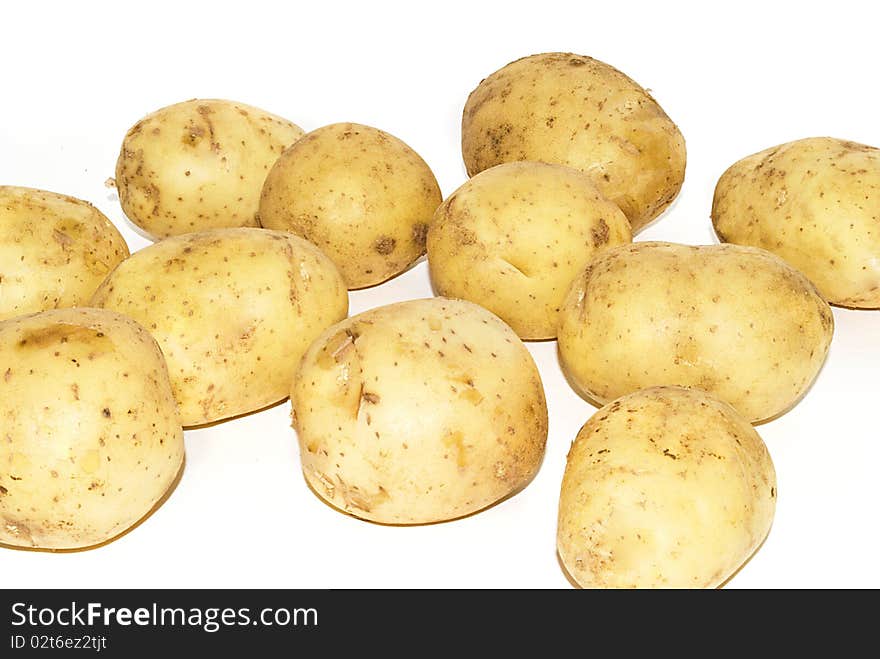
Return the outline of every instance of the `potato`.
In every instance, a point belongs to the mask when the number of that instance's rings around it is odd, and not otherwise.
[[[84,548],[108,541],[133,526],[155,506],[174,483],[184,460],[183,436],[163,357],[153,338],[134,321],[109,311],[81,308],[53,310],[0,322],[0,352],[3,374],[0,378],[0,412],[5,440],[0,442],[0,543],[20,547],[50,549]]]
[[[459,188],[436,210],[428,235],[427,248],[431,277],[438,293],[443,296],[461,298],[477,303],[498,315],[524,339],[555,339],[560,307],[574,277],[582,271],[592,256],[603,247],[631,242],[631,226],[620,209],[599,194],[589,177],[577,170],[563,166],[530,162],[518,162],[499,165],[478,174]]]
[[[214,228],[259,226],[258,212],[260,192],[268,171],[284,150],[303,135],[302,129],[287,120],[251,106],[226,100],[195,99],[163,108],[149,115],[134,125],[125,136],[116,167],[116,182],[123,210],[132,222],[154,237],[164,237]]]
[[[436,179],[428,166],[415,151],[396,137],[375,128],[351,123],[338,123],[320,128],[308,134],[286,151],[277,161],[265,181],[260,204],[261,224],[267,228],[293,232],[315,244],[335,262],[351,290],[377,284],[403,272],[425,252],[425,239],[429,222],[442,197]]]
[[[727,170],[717,183],[712,210],[712,217],[716,232],[722,241],[761,247],[777,254],[810,278],[828,302],[844,306],[862,308],[880,308],[880,149],[852,142],[830,138],[809,138],[777,146],[742,159]]]
[[[0,320],[50,309],[85,304],[110,270],[130,254],[125,241],[108,219],[92,205],[79,199],[51,192],[21,187],[0,186]]]
[[[595,59],[569,53],[545,53],[524,58],[511,63],[484,79],[468,98],[462,118],[462,150],[468,173],[472,175],[500,163],[521,160],[541,161],[566,165],[580,169],[592,177],[602,193],[622,209],[636,232],[661,213],[678,194],[684,179],[686,156],[685,142],[677,127],[645,89],[616,69]]]
[[[710,588],[723,584],[759,547],[771,527],[776,505],[776,478],[772,460],[760,436],[733,408],[703,391],[671,387],[655,387],[629,394],[600,409],[581,429],[569,453],[560,495],[557,540],[558,553],[566,570],[578,585],[591,588]]]
[[[389,305],[368,311],[331,327],[314,342],[304,356],[291,390],[294,426],[297,431],[304,475],[313,490],[331,505],[363,519],[392,524],[418,524],[453,519],[478,511],[525,487],[539,468],[547,436],[547,410],[540,376],[528,351],[510,328],[487,311],[469,302],[435,298]]]
[[[212,230],[169,238],[138,252],[121,264],[99,288],[91,302],[96,306],[120,311],[142,323],[155,336],[165,355],[184,426],[202,424],[250,412],[286,398],[297,363],[311,342],[326,328],[347,315],[348,300],[344,282],[332,262],[314,246],[291,234],[250,228]]]
[[[790,409],[809,387],[822,366],[832,338],[834,321],[830,309],[807,279],[776,256],[756,248],[725,245],[695,247],[649,241],[602,251],[574,282],[562,309],[558,343],[561,361],[571,381],[587,395],[603,404],[629,392],[656,385],[677,385],[701,388],[728,402],[753,423],[767,419]]]

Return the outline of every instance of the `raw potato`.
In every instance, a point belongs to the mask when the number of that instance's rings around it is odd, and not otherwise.
[[[159,502],[176,480],[184,459],[183,435],[162,354],[150,334],[135,322],[114,312],[80,308],[48,311],[0,323],[0,362],[4,371],[0,379],[0,410],[4,440],[0,442],[0,543],[26,548],[67,549],[88,547],[110,540],[136,524]]]
[[[525,487],[540,466],[547,436],[547,409],[539,373],[527,349],[508,326],[487,311],[466,301],[437,298],[399,303],[374,309],[335,325],[320,336],[305,354],[290,393],[304,476],[315,492],[329,503],[359,518],[390,524],[418,524],[453,519],[478,511]]]
[[[880,308],[880,149],[848,141],[830,138],[809,138],[774,147],[740,160],[725,172],[716,186],[712,215],[716,232],[722,241],[762,247],[779,255],[810,278],[828,302],[849,307]]]
[[[267,174],[281,153],[303,135],[302,129],[287,120],[251,106],[226,100],[195,99],[163,108],[147,116],[132,127],[125,136],[116,167],[116,182],[122,208],[131,221],[153,236],[158,238],[215,228],[259,226],[258,210],[260,193]]]
[[[443,296],[467,299],[488,309],[504,320],[524,339],[555,339],[560,307],[572,281],[600,248],[631,242],[630,224],[619,208],[601,196],[589,178],[578,170],[562,166],[530,162],[500,164],[477,175],[465,183],[437,209],[429,231],[427,246],[431,277],[438,293]]]
[[[84,304],[110,271],[130,253],[123,238],[112,224],[97,208],[82,200],[52,192],[20,187],[0,186],[0,320],[55,308],[68,307]]]
[[[575,583],[588,588],[713,588],[723,584],[759,547],[772,525],[776,502],[776,476],[771,458],[760,436],[734,409],[705,392],[674,387],[657,387],[630,394],[600,409],[580,431],[569,452],[559,503],[557,546],[561,560]]]
[[[684,179],[686,160],[685,142],[677,127],[645,89],[616,69],[593,58],[567,53],[545,53],[524,58],[511,63],[486,78],[469,96],[462,118],[462,150],[468,173],[472,175],[503,162],[530,160],[562,164],[580,169],[592,177],[602,194],[620,207],[630,220],[634,232],[639,230],[662,212],[678,194]]]
[[[286,398],[297,363],[308,346],[325,328],[347,316],[348,298],[343,280],[331,261],[311,244],[291,234],[252,228],[214,230],[168,238],[134,254],[117,268],[100,287],[92,301],[95,306],[114,309],[142,323],[157,340],[167,359],[173,389],[184,426],[202,424],[250,412]]]
[[[562,310],[559,332],[559,355],[570,380],[587,395],[603,404],[624,394],[655,385],[677,385],[701,388],[729,403],[754,423],[787,411],[806,392],[824,362],[833,334],[833,315],[808,279],[772,254],[761,249],[728,245],[694,247],[668,243],[646,242],[609,249],[600,253],[574,282]]]
[[[421,157],[401,140],[376,128],[350,123],[339,123],[320,128],[306,135],[280,157],[266,179],[260,206],[262,227],[294,232],[315,244],[335,262],[351,290],[377,284],[404,271],[425,252],[425,240],[429,222],[442,197],[435,177]]]

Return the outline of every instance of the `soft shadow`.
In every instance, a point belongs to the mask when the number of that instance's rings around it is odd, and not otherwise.
[[[710,219],[709,226],[709,232],[711,241],[711,244],[715,245],[726,244],[721,238],[718,233],[715,227],[714,222],[710,214],[709,219]]]
[[[480,509],[452,518],[428,522],[396,523],[381,522],[361,517],[339,507],[329,501],[314,488],[303,472],[303,477],[309,489],[324,505],[333,510],[347,516],[376,526],[400,528],[434,526],[454,522],[480,514],[505,502],[519,494],[531,484],[539,472],[544,460],[545,453],[531,478],[520,486],[503,497]]]
[[[289,397],[285,397],[277,401],[268,404],[262,407],[246,412],[201,424],[182,426],[186,430],[197,430],[211,428],[224,423],[237,420],[245,417],[252,416],[273,408],[282,404],[289,400]]]
[[[357,287],[349,287],[348,291],[360,291],[372,289],[382,285],[393,279],[403,275],[411,270],[419,264],[426,261],[426,254],[423,253],[415,260],[404,269],[390,275],[386,278],[376,283]]]
[[[567,383],[575,393],[588,403],[597,408],[602,408],[607,403],[603,403],[594,398],[580,386],[569,372],[561,358],[559,349],[557,345],[557,362],[564,377]]]
[[[871,312],[876,312],[880,310],[880,306],[874,307],[854,307],[843,304],[831,302],[828,302],[828,304],[834,307],[840,308],[852,311]]]
[[[52,548],[28,547],[0,543],[0,549],[11,549],[28,552],[59,554],[67,554],[83,552],[101,548],[117,540],[130,533],[140,526],[158,510],[168,499],[176,489],[182,478],[186,463],[185,455],[174,479],[162,497],[153,505],[149,511],[131,526],[114,536],[99,543],[83,547],[67,548],[60,549]]]
[[[831,353],[831,347],[829,347],[829,352],[822,364],[819,370],[805,390],[786,408],[770,417],[752,422],[751,425],[755,427],[774,421],[788,413],[795,407],[806,397],[813,387],[826,366],[828,362],[828,357]],[[599,408],[603,407],[606,403],[600,402],[589,394],[578,384],[567,370],[563,361],[560,357],[558,348],[557,350],[557,360],[564,377],[569,386],[584,400],[594,407]],[[651,385],[653,386],[678,386],[683,388],[704,391],[695,386],[671,383]],[[707,392],[712,396],[717,397],[713,392]],[[627,393],[634,393],[639,390],[635,390]]]
[[[632,231],[634,241],[635,237],[661,221],[674,211],[679,202],[683,188],[682,186],[675,198],[660,214],[645,225],[636,230]]]
[[[828,353],[819,370],[810,383],[800,395],[786,408],[770,417],[753,422],[752,425],[756,427],[776,420],[788,413],[802,401],[809,393],[817,381],[827,365],[833,344],[833,335],[832,337],[832,343],[829,347]]]
[[[580,590],[584,589],[575,580],[566,567],[557,548],[556,555],[557,562],[563,574],[570,584],[570,585],[576,589]]]
[[[746,566],[761,549],[769,536],[769,530],[762,540],[743,563],[729,576],[722,583],[715,587],[715,590],[722,589]],[[557,549],[556,556],[558,564],[564,576],[575,589],[580,590],[584,588],[578,584],[567,569]]]
[[[850,306],[846,304],[833,302],[826,300],[829,305],[835,307],[855,311],[860,311],[875,312],[880,309],[880,305],[873,307],[858,307]],[[740,244],[738,243],[728,243],[721,238],[714,226],[714,222],[711,223],[712,229],[712,235],[719,244]],[[800,270],[790,263],[788,265],[796,270]],[[776,253],[771,251],[774,255]]]
[[[446,295],[441,295],[438,291],[435,284],[433,276],[431,276],[431,271],[429,266],[429,278],[432,294],[436,297],[443,297],[447,299],[459,299],[480,306],[488,311],[481,303],[466,299],[467,298],[458,298]],[[518,335],[521,341],[532,343],[552,342],[557,340],[557,336],[542,338],[525,338]],[[493,312],[489,312],[500,318],[503,322],[509,326],[508,322]]]
[[[771,526],[767,533],[758,545],[748,557],[729,577],[716,587],[716,589],[721,589],[725,587],[754,557],[758,553],[765,543],[772,528],[772,522]]]
[[[534,343],[544,343],[553,342],[557,340],[557,335],[552,337],[542,338],[527,338],[519,337],[523,342]]]
[[[127,227],[127,228],[141,237],[154,243],[160,240],[159,238],[147,232],[142,228],[130,220],[123,210],[120,203],[119,207],[120,211],[119,216],[121,216],[123,222]],[[118,195],[117,193],[116,198],[118,204]]]

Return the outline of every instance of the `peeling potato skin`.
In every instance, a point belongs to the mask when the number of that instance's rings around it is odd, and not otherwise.
[[[254,107],[232,101],[216,99],[194,99],[160,109],[136,123],[125,135],[116,167],[116,183],[122,208],[132,222],[154,237],[160,238],[214,228],[259,226],[258,212],[260,191],[267,174],[280,154],[304,134],[301,128],[287,120]]]
[[[581,429],[569,452],[559,500],[557,547],[562,563],[577,584],[585,588],[714,588],[724,583],[760,547],[772,524],[777,499],[775,468],[764,442],[747,421],[730,406],[703,391],[658,386],[627,395],[600,409]]]
[[[189,426],[207,423],[250,412],[286,398],[297,363],[315,336],[347,315],[348,297],[343,279],[331,261],[314,246],[292,234],[253,228],[213,229],[169,238],[138,252],[121,264],[97,290],[91,304],[133,317],[153,334],[165,354],[183,425]]]
[[[56,308],[64,308],[85,304],[109,272],[130,253],[125,241],[107,217],[91,204],[73,197],[36,189],[0,185],[0,320]]]
[[[577,170],[563,166],[528,162],[499,164],[474,176],[442,203],[435,213],[429,230],[427,247],[431,278],[439,295],[472,301],[495,313],[512,327],[522,339],[555,339],[560,308],[572,281],[598,251],[607,247],[631,242],[630,224],[622,211],[600,194],[589,177]]]
[[[721,241],[764,248],[780,256],[811,279],[829,303],[856,308],[880,308],[880,149],[844,140],[825,137],[804,139],[772,147],[738,161],[723,174],[716,186],[711,218]]]
[[[635,233],[659,215],[676,197],[683,183],[686,163],[686,150],[683,135],[649,93],[626,75],[601,61],[570,53],[545,53],[526,57],[511,63],[484,79],[468,98],[462,117],[462,151],[467,170],[471,176],[500,163],[524,160],[549,162],[575,167],[590,175],[604,196],[614,202],[627,216]]]
[[[401,273],[425,253],[425,238],[432,215],[442,200],[441,191],[430,168],[416,152],[398,138],[378,129],[354,123],[339,123],[320,128],[306,135],[280,156],[266,179],[260,203],[260,219],[263,227],[292,232],[314,243],[337,264],[351,290],[374,285]]]
[[[489,311],[465,301],[437,298],[399,303],[368,311],[331,327],[314,342],[304,356],[291,391],[294,427],[298,436],[304,476],[317,494],[332,505],[362,519],[389,524],[420,524],[454,519],[480,510],[523,488],[534,477],[542,459],[547,436],[547,408],[540,376],[528,351],[512,330]]]
[[[834,320],[830,309],[809,280],[773,254],[757,248],[728,245],[694,247],[669,243],[645,242],[608,249],[599,254],[573,283],[563,307],[558,337],[560,361],[571,382],[589,397],[603,404],[620,396],[649,386],[678,385],[704,389],[729,403],[752,422],[765,420],[789,410],[807,390],[824,363],[833,334]]]
[[[166,493],[182,466],[184,455],[183,436],[164,360],[150,333],[132,320],[111,311],[85,308],[50,310],[0,323],[0,351],[4,372],[0,377],[0,509],[0,543],[20,547],[50,549],[86,548],[113,538],[140,521]]]

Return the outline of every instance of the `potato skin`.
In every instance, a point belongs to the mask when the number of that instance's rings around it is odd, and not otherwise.
[[[298,435],[303,472],[314,491],[330,504],[360,518],[388,524],[419,524],[453,519],[478,511],[521,489],[534,477],[542,459],[547,436],[547,409],[539,373],[526,348],[507,325],[482,308],[464,301],[436,298],[389,305],[368,311],[331,327],[315,341],[304,356],[291,391],[294,426]]]
[[[279,158],[266,179],[260,203],[261,226],[272,229],[290,231],[314,243],[334,261],[351,289],[375,285],[404,271],[425,252],[425,239],[429,222],[442,197],[438,184],[429,167],[416,152],[398,138],[378,129],[354,123],[339,123],[320,128],[306,135]]]
[[[600,409],[581,429],[569,453],[560,495],[557,546],[561,560],[572,578],[584,588],[714,588],[724,583],[759,547],[771,527],[776,505],[776,478],[773,463],[764,443],[747,421],[727,404],[702,391],[658,386],[627,395]]]
[[[0,351],[4,372],[0,379],[0,412],[5,440],[0,443],[0,543],[20,547],[51,549],[85,548],[112,539],[142,519],[166,493],[182,467],[184,455],[183,436],[162,353],[147,331],[130,319],[110,311],[80,308],[48,311],[0,322]]]
[[[545,161],[578,168],[591,176],[603,195],[619,206],[627,216],[635,233],[660,214],[678,194],[684,180],[686,153],[684,138],[676,126],[647,91],[623,73],[598,60],[570,53],[545,53],[526,57],[511,63],[484,79],[468,98],[462,118],[462,150],[468,173],[472,175],[500,163],[521,160]]]
[[[428,236],[427,248],[431,277],[439,295],[470,300],[497,314],[524,339],[555,339],[560,308],[573,278],[580,273],[597,251],[606,247],[631,242],[629,221],[619,208],[601,196],[589,177],[577,170],[559,165],[529,162],[499,164],[474,176],[444,201],[434,214]]]
[[[811,279],[829,303],[855,308],[880,308],[880,149],[844,140],[825,137],[804,139],[773,147],[738,161],[723,174],[716,187],[712,210],[712,219],[717,234],[722,241],[765,248],[780,256]]]
[[[89,203],[73,197],[31,188],[0,186],[0,320],[55,308],[70,307],[86,303],[108,273],[130,253],[123,238],[106,216]]]
[[[697,247],[646,241],[602,251],[574,282],[564,305],[559,332],[559,355],[570,380],[590,397],[602,403],[639,389],[659,385],[680,385],[704,389],[726,401],[754,423],[784,412],[796,403],[818,374],[832,340],[833,314],[809,280],[771,253],[755,248],[727,245]]]
[[[119,311],[142,323],[154,336],[165,354],[183,425],[192,426],[247,413],[286,398],[297,363],[311,342],[327,327],[347,316],[348,298],[344,283],[336,268],[317,248],[292,234],[253,228],[211,230],[168,238],[138,252],[121,264],[96,291],[92,305]]]
[[[287,120],[249,105],[221,99],[194,99],[162,108],[136,123],[125,135],[116,167],[116,182],[123,211],[132,222],[151,235],[159,238],[215,228],[259,226],[258,212],[260,192],[267,173],[281,153],[304,134],[301,128]]]

